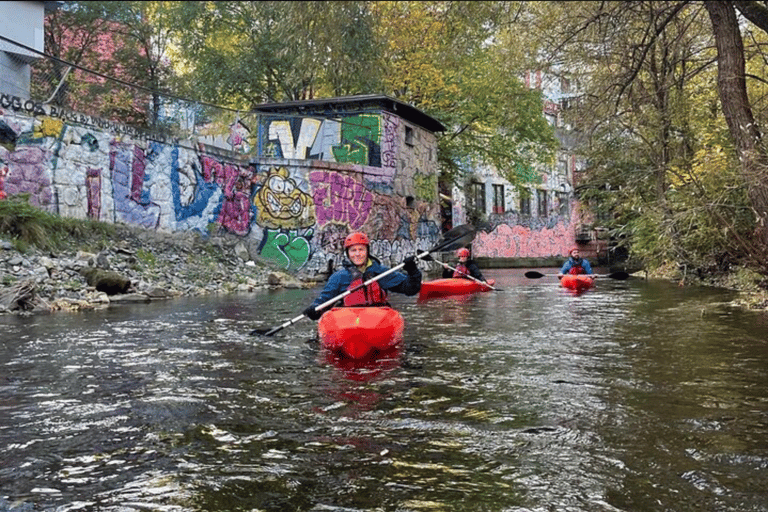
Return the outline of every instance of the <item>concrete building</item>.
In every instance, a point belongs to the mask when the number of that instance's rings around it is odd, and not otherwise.
[[[44,19],[46,12],[59,8],[63,2],[57,1],[1,1],[0,6],[0,93],[26,98],[30,98],[30,86],[31,72],[30,63],[39,58],[38,52],[44,52]]]

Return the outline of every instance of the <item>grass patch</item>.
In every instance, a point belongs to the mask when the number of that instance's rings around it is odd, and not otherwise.
[[[114,226],[110,224],[91,220],[84,220],[62,217],[45,211],[30,204],[28,194],[19,194],[0,201],[0,234],[10,237],[13,244],[21,252],[26,252],[29,246],[33,246],[43,250],[60,249],[67,247],[73,243],[94,243],[103,245],[114,236],[116,231]]]
[[[145,265],[149,268],[154,268],[156,263],[156,259],[155,255],[151,252],[144,249],[140,248],[136,253],[137,260]]]

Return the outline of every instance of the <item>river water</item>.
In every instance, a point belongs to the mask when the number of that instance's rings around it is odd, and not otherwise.
[[[419,511],[768,511],[768,315],[730,309],[731,291],[677,286],[667,282],[601,279],[593,289],[577,296],[558,286],[556,278],[525,279],[524,269],[486,270],[500,291],[422,302],[398,295],[391,300],[407,320],[403,349],[365,366],[349,366],[324,353],[314,340],[314,322],[304,319],[270,337],[248,335],[253,328],[272,328],[299,314],[320,290],[286,290],[234,296],[181,299],[150,304],[122,305],[99,311],[0,318],[0,511]]]

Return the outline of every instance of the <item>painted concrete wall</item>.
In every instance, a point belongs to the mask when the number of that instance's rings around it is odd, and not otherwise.
[[[254,259],[260,258],[286,270],[312,273],[326,270],[330,259],[338,267],[344,237],[352,230],[363,230],[372,238],[373,252],[389,265],[399,263],[407,255],[432,246],[440,238],[434,134],[418,128],[409,144],[405,142],[404,120],[388,113],[368,114],[353,129],[366,133],[350,133],[349,126],[309,116],[287,120],[271,117],[262,122],[260,144],[271,150],[262,156],[229,159],[210,153],[190,141],[163,141],[125,127],[74,112],[62,111],[9,95],[1,95],[0,108],[0,190],[8,195],[28,193],[32,204],[64,216],[126,224],[165,231],[194,230],[204,233],[224,230],[242,237]],[[241,147],[251,134],[239,132],[229,135],[230,144]]]
[[[475,239],[472,245],[472,255],[477,258],[527,258],[536,259],[566,256],[575,243],[575,235],[580,216],[579,207],[572,194],[568,194],[568,205],[561,208],[555,192],[572,189],[565,174],[539,172],[539,183],[531,186],[530,214],[525,214],[520,211],[520,200],[519,195],[512,186],[495,171],[487,168],[476,168],[473,173],[473,180],[484,184],[485,198],[484,222],[480,225]],[[454,226],[467,222],[469,208],[464,190],[457,187],[453,191],[453,205],[452,212]],[[494,198],[493,185],[501,185],[504,189],[504,212],[494,212]],[[547,191],[547,210],[542,213],[538,212],[537,190]]]

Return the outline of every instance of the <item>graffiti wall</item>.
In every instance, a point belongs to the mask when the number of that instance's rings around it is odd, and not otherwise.
[[[528,218],[524,219],[516,214],[507,214],[503,216],[496,216],[495,222],[491,224],[488,231],[479,231],[473,243],[473,252],[476,256],[494,258],[537,258],[567,255],[570,249],[574,246],[575,228],[577,223],[576,216],[562,216],[554,215],[546,219]]]
[[[258,147],[255,156],[231,160],[206,152],[205,147],[192,141],[167,141],[97,119],[7,96],[0,97],[0,197],[27,194],[32,204],[63,216],[126,224],[164,231],[194,230],[204,234],[227,232],[243,238],[253,258],[265,260],[277,267],[294,272],[325,272],[329,265],[340,266],[343,240],[352,230],[363,230],[373,239],[373,253],[389,264],[399,263],[407,255],[432,246],[440,237],[434,135],[423,130],[407,144],[401,118],[387,113],[359,114],[349,122],[313,118],[269,119],[260,126],[262,137],[252,137],[242,124],[227,138],[235,154],[243,155],[243,148]]]
[[[555,193],[572,189],[563,174],[538,171],[537,184],[529,187],[531,194],[526,212],[522,212],[519,192],[495,172],[483,167],[473,169],[474,183],[482,185],[471,191],[482,195],[482,200],[475,200],[473,207],[479,210],[481,221],[478,225],[478,231],[471,247],[474,257],[493,258],[545,258],[566,256],[575,243],[575,233],[580,223],[580,207],[572,195],[562,196]],[[454,186],[452,193],[452,214],[455,225],[468,222],[470,206],[464,190]],[[542,212],[537,202],[537,193],[544,190],[547,199]]]

